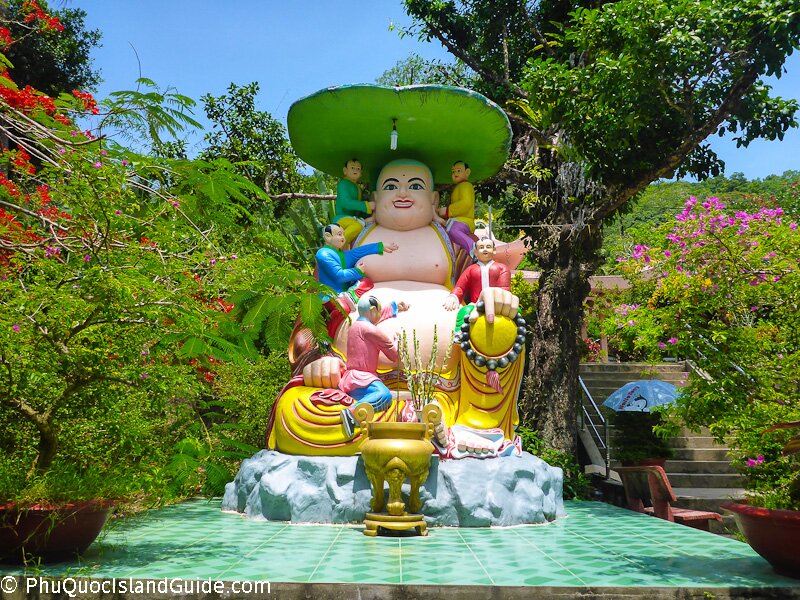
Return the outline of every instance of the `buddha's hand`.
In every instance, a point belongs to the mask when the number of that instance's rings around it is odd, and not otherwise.
[[[383,249],[384,253],[391,253],[399,249],[399,248],[398,244],[393,242],[394,243],[384,244],[384,245]]]
[[[410,308],[410,304],[409,303],[404,301],[401,301],[397,303],[397,310],[398,312],[402,312],[406,311]]]
[[[518,311],[519,301],[518,297],[508,291],[501,288],[490,288],[483,289],[480,295],[479,300],[484,302],[484,312],[487,322],[493,323],[495,315],[500,315],[513,319],[516,315]],[[477,310],[473,310],[469,318],[470,322],[474,322],[478,318],[479,314]]]
[[[451,294],[444,299],[443,306],[447,311],[452,311],[459,307],[459,303],[458,299],[455,295]]]
[[[342,360],[337,357],[326,356],[318,359],[304,367],[303,372],[304,385],[309,387],[324,388],[332,389],[338,386],[342,372],[345,366]]]

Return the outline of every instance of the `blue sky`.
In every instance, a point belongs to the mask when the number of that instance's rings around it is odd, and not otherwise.
[[[162,87],[173,86],[181,93],[198,100],[204,94],[222,95],[231,81],[241,85],[255,81],[260,83],[259,109],[268,111],[284,123],[291,102],[326,86],[373,81],[387,69],[413,52],[427,58],[447,59],[449,55],[438,43],[422,43],[389,30],[392,23],[403,25],[409,23],[399,0],[351,0],[347,3],[318,0],[238,0],[230,3],[217,0],[71,0],[65,5],[84,9],[88,13],[87,26],[103,31],[102,47],[95,50],[92,56],[104,79],[97,95],[102,98],[113,90],[132,89],[139,74],[154,80]],[[747,149],[736,149],[734,142],[714,137],[711,144],[725,161],[727,175],[740,170],[750,179],[800,168],[800,131],[792,129],[782,142],[755,142]],[[783,97],[800,99],[800,53],[795,53],[787,62],[787,73],[779,80],[770,82]]]

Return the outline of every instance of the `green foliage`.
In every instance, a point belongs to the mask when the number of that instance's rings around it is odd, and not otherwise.
[[[526,281],[521,272],[516,272],[512,278],[511,283],[511,290],[519,299],[519,313],[530,323],[535,315],[537,308],[536,304],[537,298],[538,281],[531,283]]]
[[[291,377],[288,359],[284,352],[275,352],[264,358],[238,366],[227,364],[218,366],[212,388],[229,421],[238,423],[241,427],[236,433],[236,439],[252,446],[262,447],[268,418],[274,401],[284,385]]]
[[[692,358],[700,368],[678,400],[677,406],[666,411],[667,426],[709,427],[714,437],[729,444],[736,465],[746,477],[746,486],[756,502],[775,508],[800,508],[797,461],[781,453],[791,434],[783,429],[767,431],[771,425],[800,419],[797,391],[800,380],[800,311],[799,250],[797,224],[777,209],[763,208],[755,212],[730,211],[714,197],[702,203],[691,197],[682,212],[652,242],[652,247],[636,246],[632,259],[621,264],[635,284],[632,292],[642,305],[628,311],[628,318],[660,333],[660,345],[673,344],[682,355]]]
[[[574,455],[549,448],[537,435],[534,431],[529,428],[521,426],[517,428],[516,433],[520,436],[524,450],[540,458],[552,466],[561,468],[564,474],[563,491],[564,499],[589,499],[591,491],[591,484],[578,463]]]
[[[200,491],[218,493],[238,460],[256,451],[276,387],[288,380],[287,366],[278,352],[266,359],[260,352],[284,348],[296,314],[314,327],[321,328],[319,292],[303,258],[290,260],[293,243],[272,230],[242,232],[241,221],[261,226],[270,213],[249,211],[253,202],[265,204],[267,193],[236,164],[223,157],[189,160],[164,148],[181,146],[174,137],[195,124],[190,99],[143,79],[144,90],[113,94],[95,120],[98,128],[122,130],[150,155],[78,132],[63,110],[86,110],[85,118],[92,119],[92,97],[50,99],[19,89],[5,77],[8,99],[35,107],[23,113],[0,101],[4,129],[21,147],[3,156],[7,175],[0,177],[0,442],[5,451],[0,461],[0,500],[33,503],[100,496],[150,503]],[[37,123],[37,136],[29,136],[31,119]],[[42,165],[32,165],[30,155],[41,158]]]
[[[455,86],[470,88],[473,75],[467,67],[461,62],[446,63],[436,60],[427,60],[415,53],[411,53],[407,58],[399,61],[392,67],[386,70],[375,82],[381,85],[390,86],[403,86],[423,84],[435,84]]]
[[[235,164],[238,171],[256,185],[274,194],[298,189],[302,179],[298,170],[299,160],[290,147],[284,127],[267,112],[256,110],[255,100],[260,85],[254,82],[244,86],[230,83],[227,94],[216,97],[207,94],[201,98],[206,115],[212,123],[212,130],[204,136],[207,147],[200,153],[203,159],[224,158]],[[253,206],[244,206],[253,212]]]
[[[697,123],[714,122],[719,106],[727,100],[731,82],[779,72],[786,53],[798,45],[797,12],[789,3],[778,2],[767,7],[759,2],[710,2],[666,3],[661,0],[610,2],[599,8],[576,8],[560,33],[554,36],[560,57],[567,53],[578,58],[578,65],[540,55],[530,61],[524,82],[534,106],[552,110],[553,118],[570,133],[569,144],[586,160],[593,173],[608,182],[625,181],[666,162],[675,147],[663,141],[690,139]],[[737,141],[744,145],[759,137],[774,139],[797,124],[793,117],[798,103],[769,97],[769,86],[756,83],[744,95],[735,112],[724,114],[723,130],[740,132]],[[699,146],[684,159],[679,171],[703,177],[720,174],[721,164],[708,146]],[[769,22],[770,35],[764,31]]]
[[[200,127],[200,124],[190,115],[196,103],[192,99],[180,94],[172,88],[162,89],[153,81],[147,78],[139,78],[136,82],[139,87],[135,90],[127,90],[112,92],[108,98],[98,104],[103,111],[103,116],[98,126],[101,133],[105,133],[109,130],[143,152],[151,151],[162,147],[166,143],[188,127]],[[127,148],[118,146],[112,141],[111,148],[122,154],[126,154]]]
[[[285,354],[275,353],[266,358],[261,357],[240,364],[220,363],[215,365],[211,388],[213,396],[196,404],[197,416],[184,438],[176,444],[166,472],[172,479],[172,487],[175,492],[192,491],[210,496],[218,496],[223,493],[225,484],[232,480],[242,460],[251,456],[263,447],[266,428],[273,402],[291,374]]]
[[[625,462],[635,462],[651,458],[671,458],[673,452],[664,438],[654,433],[654,428],[660,426],[662,422],[661,415],[655,412],[620,411],[614,413],[610,419],[614,428],[614,439],[612,443],[612,458]]]

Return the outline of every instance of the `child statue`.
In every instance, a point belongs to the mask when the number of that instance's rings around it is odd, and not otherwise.
[[[358,404],[367,403],[371,405],[375,412],[384,411],[391,403],[391,390],[377,377],[378,360],[381,352],[391,361],[397,361],[398,353],[394,340],[378,328],[377,324],[387,319],[395,317],[397,313],[408,310],[409,306],[406,302],[392,303],[383,309],[376,296],[364,296],[359,299],[357,307],[359,318],[350,326],[347,344],[347,356],[346,369],[341,377],[338,387],[356,401],[353,405],[341,411],[342,424],[348,441],[353,437],[356,423],[353,412]]]
[[[455,186],[451,194],[449,206],[438,209],[438,221],[446,227],[449,237],[453,243],[458,245],[468,253],[472,251],[474,243],[473,234],[475,227],[474,217],[475,203],[474,186],[468,181],[471,171],[468,164],[462,161],[458,161],[453,164],[451,171],[452,179]]]
[[[499,288],[510,291],[511,273],[505,264],[493,261],[496,251],[495,242],[489,238],[485,237],[478,240],[475,246],[476,263],[465,269],[458,279],[452,291],[445,299],[443,305],[446,310],[455,310],[463,300],[467,305],[477,302],[483,289],[488,288]],[[460,328],[464,315],[460,313],[456,325],[456,331]],[[494,316],[487,316],[487,321],[493,322]],[[477,319],[477,312],[473,315]]]
[[[365,276],[358,263],[363,257],[375,254],[380,255],[398,250],[398,245],[394,243],[384,245],[382,242],[364,245],[349,251],[343,251],[342,248],[347,244],[345,231],[339,224],[334,223],[325,227],[323,231],[323,239],[325,243],[316,253],[316,260],[318,271],[318,280],[338,293],[342,293],[360,281]]]
[[[315,257],[317,266],[317,279],[337,293],[335,299],[324,295],[325,307],[328,312],[327,325],[329,332],[333,333],[350,312],[355,308],[359,298],[373,287],[372,281],[364,276],[361,260],[366,256],[377,254],[391,253],[399,248],[395,242],[385,245],[381,242],[366,245],[347,251],[341,250],[346,244],[345,232],[340,225],[334,223],[325,227],[323,234],[324,245],[318,250]]]
[[[336,194],[334,223],[338,224],[344,229],[346,244],[351,244],[363,229],[365,225],[365,218],[374,213],[375,205],[374,201],[362,200],[362,189],[359,182],[362,174],[362,166],[359,160],[354,157],[345,162],[343,169],[343,178],[338,181]]]

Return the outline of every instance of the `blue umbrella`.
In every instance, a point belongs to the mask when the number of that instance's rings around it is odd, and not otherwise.
[[[673,384],[659,380],[638,380],[640,381],[629,382],[608,396],[603,405],[618,412],[625,411],[650,412],[651,407],[665,405],[674,403],[679,391]]]

